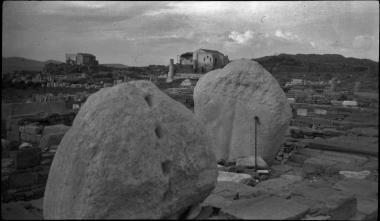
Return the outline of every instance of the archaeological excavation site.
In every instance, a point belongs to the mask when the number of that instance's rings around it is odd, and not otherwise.
[[[4,2],[3,37],[7,48],[3,49],[1,135],[1,218],[8,220],[135,219],[174,219],[197,220],[241,219],[256,220],[378,220],[378,151],[379,81],[378,50],[379,11],[371,2],[168,2],[52,2],[29,2]],[[64,40],[49,42],[56,33],[64,34]],[[49,61],[40,61],[23,58],[29,55]]]

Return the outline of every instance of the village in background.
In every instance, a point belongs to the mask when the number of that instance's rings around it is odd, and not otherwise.
[[[96,59],[96,55],[85,53],[69,54],[63,55],[65,62],[53,61],[42,62],[19,58],[3,58],[2,81],[2,115],[1,119],[2,155],[2,202],[10,202],[24,200],[38,200],[43,196],[50,166],[60,141],[71,125],[77,113],[90,95],[104,88],[135,80],[149,80],[171,97],[192,110],[194,106],[193,91],[198,79],[209,71],[222,68],[230,62],[228,56],[216,50],[200,49],[191,52],[181,52],[168,59],[168,65],[151,65],[144,67],[135,67],[118,64],[103,64]],[[331,150],[343,148],[350,151],[378,155],[377,147],[379,94],[378,87],[378,63],[367,59],[346,58],[340,55],[291,54],[281,54],[252,59],[258,62],[274,76],[285,93],[291,106],[293,115],[286,141],[275,159],[280,164],[304,161],[311,154],[294,151],[300,146],[307,146],[317,149],[321,147]]]

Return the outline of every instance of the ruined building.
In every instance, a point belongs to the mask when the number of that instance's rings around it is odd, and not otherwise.
[[[224,67],[229,61],[228,56],[226,56],[220,52],[215,50],[199,49],[193,52],[187,52],[180,55],[178,64],[176,66],[176,73],[190,73],[188,72],[197,73],[205,73],[212,70]]]
[[[73,64],[80,65],[98,65],[98,61],[97,61],[95,56],[91,54],[85,53],[78,53],[76,54],[66,54],[66,63],[68,64],[75,65]]]

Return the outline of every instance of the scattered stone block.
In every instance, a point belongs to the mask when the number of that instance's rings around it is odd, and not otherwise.
[[[369,127],[367,128],[354,128],[349,131],[355,135],[360,136],[377,137],[378,137],[378,128]]]
[[[307,174],[315,173],[324,174],[337,174],[339,170],[338,166],[337,165],[338,163],[329,159],[318,158],[316,157],[312,157],[305,160],[303,166],[304,172]]]
[[[41,165],[50,165],[52,163],[52,159],[45,159],[41,161]]]
[[[66,133],[51,133],[42,137],[42,139],[40,141],[39,146],[41,149],[48,148],[54,145],[59,145],[61,141],[65,134]]]
[[[367,170],[362,170],[364,171],[339,171],[339,175],[340,174],[346,177],[347,178],[360,179],[364,179],[369,175],[370,175],[371,172]]]
[[[249,168],[255,167],[255,157],[253,156],[248,156],[250,157],[238,158],[236,161],[236,166],[251,167]],[[268,166],[264,160],[259,156],[257,158],[257,168],[263,169],[268,168]]]
[[[233,201],[227,208],[222,208],[222,212],[233,216],[239,219],[246,219],[257,220],[268,219],[273,220],[300,219],[306,214],[309,209],[307,205],[300,204],[292,200],[288,200],[278,197],[273,196],[269,197],[262,197],[251,199],[239,200]]]
[[[335,137],[327,139],[322,139],[318,138],[310,140],[309,139],[308,146],[310,148],[324,150],[336,151],[338,152],[353,153],[366,155],[373,156],[378,156],[378,137],[351,136],[338,136],[340,137]]]
[[[21,149],[33,147],[32,144],[25,142],[23,142],[19,147],[19,149]]]
[[[301,154],[295,153],[294,155],[293,153],[291,157],[290,155],[289,161],[294,162],[299,164],[303,164],[309,157],[306,156]]]
[[[43,128],[43,132],[42,135],[45,136],[49,134],[64,133],[66,133],[70,128],[71,127],[61,124],[56,124],[58,125],[46,126]]]
[[[251,175],[242,173],[236,173],[221,171],[219,171],[218,174],[217,181],[219,182],[224,181],[228,181],[235,182],[239,183],[246,179],[251,179],[252,177]]]
[[[290,187],[294,184],[301,181],[302,179],[303,178],[297,175],[281,175],[279,178],[275,178],[263,181],[257,184],[254,188],[258,193],[263,194],[263,193],[267,194],[276,195],[284,198],[288,198],[291,194]]]

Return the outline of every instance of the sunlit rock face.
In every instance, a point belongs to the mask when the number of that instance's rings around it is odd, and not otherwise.
[[[199,119],[204,122],[215,144],[213,150],[217,160],[235,161],[240,158],[254,155],[255,129],[255,122],[254,118],[257,117],[260,123],[257,127],[257,155],[269,163],[274,159],[276,153],[279,149],[288,128],[291,117],[291,109],[284,92],[274,77],[257,62],[245,59],[241,59],[232,62],[223,68],[209,72],[200,78],[194,90],[194,112]]]

